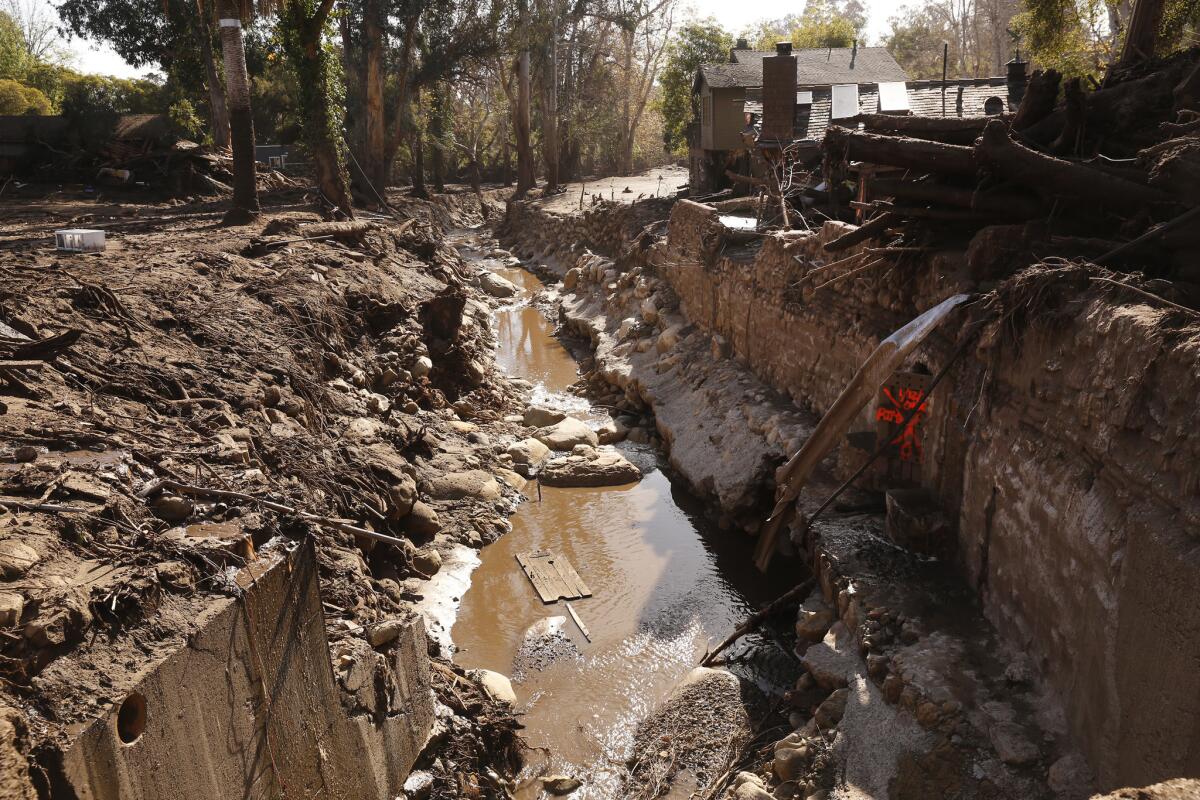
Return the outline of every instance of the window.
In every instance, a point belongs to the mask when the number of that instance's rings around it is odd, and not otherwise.
[[[843,119],[857,116],[860,112],[858,98],[858,84],[845,84],[843,85],[833,85],[832,90],[832,119]]]
[[[804,105],[811,106],[813,102],[813,91],[796,91],[796,104],[800,106]]]
[[[879,110],[883,113],[904,113],[910,111],[906,82],[881,82],[879,86]]]

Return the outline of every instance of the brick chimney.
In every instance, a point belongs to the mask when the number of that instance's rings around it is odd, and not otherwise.
[[[1013,59],[1007,63],[1007,84],[1010,105],[1015,108],[1020,102],[1025,92],[1029,79],[1027,71],[1028,62],[1021,60],[1019,50]]]
[[[736,63],[736,59],[734,55],[734,51],[739,50],[745,50],[749,49],[749,41],[745,38],[737,38],[734,48],[731,48],[729,61],[732,63]]]
[[[779,42],[776,46],[776,54],[763,59],[762,88],[763,117],[760,139],[790,143],[793,139],[796,95],[796,57],[792,55],[792,42]]]

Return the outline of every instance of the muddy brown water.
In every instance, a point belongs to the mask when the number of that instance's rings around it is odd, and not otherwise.
[[[572,797],[612,800],[620,796],[620,779],[636,726],[700,660],[707,647],[720,641],[755,608],[788,589],[787,574],[760,575],[752,568],[750,542],[739,533],[718,531],[699,515],[696,502],[673,484],[650,450],[632,451],[627,452],[647,472],[639,483],[621,487],[576,489],[542,487],[540,502],[534,485],[512,519],[512,532],[483,549],[451,631],[460,666],[486,669],[512,676],[530,754],[520,798],[539,797],[538,772],[571,774],[585,783]],[[498,363],[509,374],[535,383],[534,399],[598,422],[602,417],[566,389],[579,379],[576,361],[554,336],[554,327],[528,300],[542,285],[531,273],[484,258],[464,247],[464,253],[521,287],[523,295],[497,313]],[[549,549],[568,559],[592,591],[591,597],[571,602],[592,636],[589,643],[571,620],[563,602],[543,606],[515,559],[517,552]],[[771,692],[795,677],[794,661],[769,640],[751,636],[733,653],[742,660],[734,669]],[[548,618],[561,634],[555,647],[519,654],[527,629]]]

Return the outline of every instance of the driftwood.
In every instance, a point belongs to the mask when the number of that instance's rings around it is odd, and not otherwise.
[[[78,329],[70,329],[60,334],[35,341],[28,341],[4,338],[0,338],[0,356],[15,360],[50,360],[74,345],[82,335],[82,331]]]
[[[211,498],[230,499],[256,504],[273,511],[296,516],[313,523],[350,533],[356,537],[395,545],[402,548],[411,544],[405,540],[359,527],[342,520],[318,515],[242,492],[197,486],[169,479],[163,479],[149,484],[138,493],[139,498],[147,498],[163,489],[169,489],[183,494]]]
[[[1106,206],[1136,213],[1151,204],[1171,202],[1171,197],[1160,190],[1114,176],[1099,170],[1039,153],[1011,140],[1003,123],[995,122],[987,126],[976,149],[980,163],[1007,180],[1024,185],[1047,197],[1073,197],[1089,206]]]
[[[1159,225],[1144,233],[1140,236],[1094,259],[1094,263],[1099,264],[1116,259],[1145,244],[1161,237],[1170,231],[1200,220],[1200,206],[1196,206],[1168,222]]]
[[[753,614],[715,648],[707,652],[701,661],[699,666],[710,666],[718,655],[741,638],[757,629],[766,619],[799,600],[813,589],[816,583],[815,578],[810,578],[797,585],[787,592],[769,603],[757,612]]]
[[[335,222],[317,223],[306,225],[300,228],[298,232],[304,239],[327,238],[332,238],[342,241],[358,242],[367,233],[380,227],[378,223],[365,221],[347,221],[345,222]]]
[[[970,298],[963,293],[947,299],[917,317],[882,341],[862,365],[820,421],[804,444],[779,471],[776,503],[760,535],[755,554],[755,563],[761,571],[766,570],[774,553],[778,533],[794,511],[795,500],[821,461],[829,454],[860,412],[876,395],[880,388],[924,339],[961,304]]]
[[[900,223],[901,218],[893,214],[885,213],[877,216],[838,238],[827,243],[823,246],[823,250],[830,253],[842,251],[862,242],[882,236],[888,229]]]
[[[853,131],[837,126],[830,126],[827,130],[824,142],[827,157],[907,168],[921,171],[953,175],[974,176],[977,170],[974,150],[969,147],[906,137],[892,136]],[[1004,126],[999,120],[992,123]]]

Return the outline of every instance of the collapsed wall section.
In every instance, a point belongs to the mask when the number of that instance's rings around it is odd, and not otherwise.
[[[319,592],[315,551],[310,539],[289,553],[280,548],[262,555],[236,575],[242,596],[215,601],[201,616],[189,641],[158,663],[149,665],[130,683],[126,701],[89,725],[64,755],[57,790],[82,798],[199,796],[263,798],[280,797],[390,797],[398,795],[432,728],[434,711],[423,619],[415,613],[399,626],[386,654],[364,647],[339,659],[344,675],[340,686],[333,672]]]

